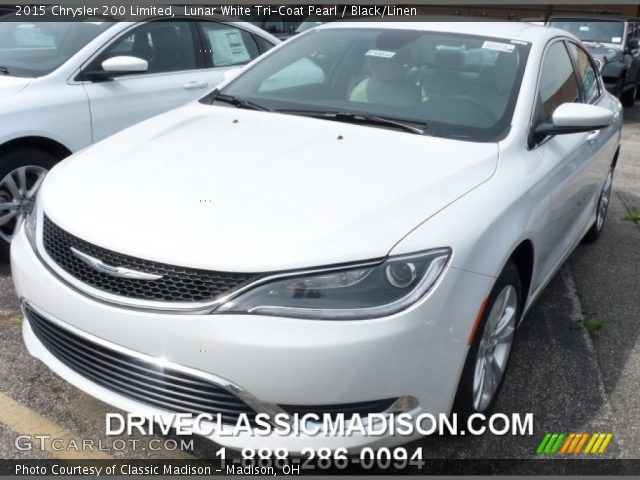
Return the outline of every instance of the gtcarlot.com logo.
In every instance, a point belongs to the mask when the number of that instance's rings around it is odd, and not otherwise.
[[[547,433],[543,438],[538,447],[536,453],[539,454],[603,454],[613,436],[612,433],[572,433],[568,434],[562,433]]]

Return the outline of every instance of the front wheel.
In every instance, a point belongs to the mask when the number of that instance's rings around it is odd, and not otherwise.
[[[466,418],[475,413],[487,413],[493,408],[502,384],[509,361],[516,329],[522,309],[521,283],[519,273],[514,263],[509,261],[497,279],[490,293],[483,313],[475,332],[472,344],[467,355],[454,405],[454,412]]]
[[[25,148],[8,152],[0,157],[0,259],[4,260],[8,258],[10,244],[26,215],[32,208],[36,193],[46,174],[57,162],[56,158],[49,154],[40,150],[32,148]]]
[[[593,243],[599,238],[602,232],[604,225],[612,191],[613,166],[609,171],[599,198],[596,208],[596,218],[593,224],[583,238],[582,243]]]
[[[624,85],[624,79],[623,77],[619,77],[616,83],[616,87],[615,88],[616,92],[615,94],[618,99],[622,102],[622,97]]]

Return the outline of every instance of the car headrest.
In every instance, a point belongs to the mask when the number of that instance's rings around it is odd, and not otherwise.
[[[511,88],[513,84],[513,80],[516,74],[518,67],[518,57],[517,52],[501,52],[496,59],[494,70],[494,80],[496,87],[500,90],[507,90]]]

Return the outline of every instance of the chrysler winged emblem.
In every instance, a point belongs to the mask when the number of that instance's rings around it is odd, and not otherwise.
[[[141,280],[159,280],[164,276],[142,272],[137,271],[123,267],[110,265],[97,258],[91,256],[72,247],[70,247],[71,252],[79,259],[97,271],[114,277]]]

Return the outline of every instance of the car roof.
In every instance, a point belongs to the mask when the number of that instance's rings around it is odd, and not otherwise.
[[[316,30],[347,28],[400,29],[466,34],[490,37],[508,40],[519,40],[533,43],[544,42],[554,37],[561,36],[573,38],[577,37],[564,30],[517,21],[485,21],[476,19],[464,21],[439,21],[440,17],[433,17],[439,20],[422,22],[375,22],[359,21],[337,22],[316,26]]]

